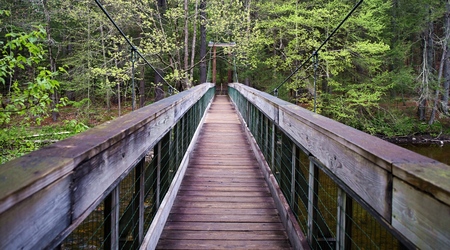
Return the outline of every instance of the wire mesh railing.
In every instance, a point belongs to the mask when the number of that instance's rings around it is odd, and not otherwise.
[[[345,183],[336,181],[337,179],[324,165],[301,145],[296,144],[267,114],[270,110],[261,111],[235,88],[229,87],[229,94],[247,125],[274,176],[302,231],[306,235],[308,243],[312,249],[400,249],[402,245],[390,228],[381,222],[379,216],[375,213],[355,194],[346,192]]]
[[[189,109],[147,154],[144,158],[140,159],[136,165],[129,171],[112,191],[62,243],[59,249],[138,249],[153,220],[156,213],[167,192],[189,146],[199,124],[214,93],[214,88],[211,88],[200,100]]]

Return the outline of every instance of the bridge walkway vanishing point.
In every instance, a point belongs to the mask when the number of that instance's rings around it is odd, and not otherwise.
[[[207,115],[189,165],[157,247],[157,249],[250,249],[292,249],[280,219],[272,197],[243,129],[244,129],[234,109],[227,96],[216,96]]]

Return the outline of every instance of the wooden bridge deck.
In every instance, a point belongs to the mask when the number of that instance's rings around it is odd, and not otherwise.
[[[259,168],[258,164],[244,133],[242,126],[234,109],[227,96],[217,96],[207,114],[199,139],[169,217],[156,249],[292,249],[267,185]]]

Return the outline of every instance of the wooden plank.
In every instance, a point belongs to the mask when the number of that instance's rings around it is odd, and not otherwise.
[[[282,241],[273,241],[240,240],[235,241],[231,240],[204,240],[200,241],[196,240],[164,240],[159,247],[170,249],[196,249],[194,250],[203,249],[234,249],[238,250],[240,249],[244,250],[255,249],[288,249],[290,246],[288,242]]]
[[[265,196],[245,197],[239,196],[226,197],[218,196],[189,196],[184,194],[183,191],[179,191],[179,196],[177,199],[181,202],[186,202],[190,201],[195,202],[217,202],[238,203],[268,203],[273,202],[269,197]]]
[[[283,231],[285,230],[281,222],[277,223],[249,223],[225,222],[221,223],[211,222],[192,222],[188,223],[166,223],[165,230],[182,230],[201,231],[205,231],[205,233],[209,231]],[[176,235],[176,231],[172,232]],[[287,237],[285,240],[287,241]]]
[[[246,240],[250,239],[255,240],[284,240],[286,236],[284,231],[254,231],[243,233],[239,231],[231,231],[225,235],[227,240]],[[176,235],[172,234],[168,231],[165,231],[162,236],[166,239],[183,240],[190,240],[195,239],[200,240],[223,240],[224,234],[220,232],[214,231],[206,233],[199,231],[186,230],[186,231],[179,230]]]
[[[225,185],[229,187],[238,187],[242,186],[243,183],[245,183],[246,186],[251,187],[260,187],[260,183],[256,182],[231,182],[215,181],[194,181],[185,179],[183,182],[188,185],[198,185],[206,187],[220,187]]]
[[[228,214],[230,213],[237,214],[258,215],[263,214],[272,215],[276,215],[279,213],[278,212],[275,207],[271,208],[252,208],[248,209],[244,208],[235,208],[237,207],[225,208],[221,207],[204,209],[205,208],[199,207],[173,207],[171,211],[172,213],[195,214],[213,215],[220,214]]]
[[[220,192],[208,191],[204,191],[200,192],[197,190],[191,191],[193,190],[186,190],[182,189],[180,190],[184,190],[184,195],[195,195],[200,194],[204,196],[215,196],[232,197],[237,195],[243,197],[252,197],[261,195],[261,192],[238,192],[240,193],[232,192]],[[265,196],[269,195],[267,194],[269,193],[264,193]],[[182,204],[185,205],[187,204]]]
[[[258,194],[270,196],[270,192],[268,188],[263,186],[264,187],[258,186],[260,187],[236,186],[229,186],[225,185],[221,186],[195,185],[186,186],[188,185],[183,185],[183,187],[179,189],[181,190],[179,191],[197,191],[201,192],[204,191],[209,193],[210,192],[235,192],[238,196],[242,193],[253,192],[257,192]]]
[[[443,203],[438,201],[428,194],[422,192],[405,182],[397,178],[394,178],[393,187],[394,191],[393,198],[393,212],[392,225],[395,228],[409,239],[420,249],[447,249],[450,245],[450,207]]]
[[[220,179],[215,178],[215,176],[209,176],[211,177],[206,176],[186,175],[184,179],[184,181],[191,181],[195,182],[195,180],[198,180],[198,182],[219,183],[243,183],[241,182],[248,183],[256,183],[260,184],[260,181],[263,180],[263,177],[257,177],[253,178],[245,177],[233,177],[227,176]]]
[[[223,175],[229,175],[234,176],[232,175],[243,176],[251,176],[259,173],[259,171],[254,169],[245,170],[236,168],[232,168],[228,171],[225,169],[219,169],[203,168],[199,168],[201,169],[189,171],[190,174],[196,174],[198,173],[200,175],[204,174]],[[221,164],[231,164],[226,162],[225,162]],[[233,166],[239,166],[237,165],[230,165]],[[195,165],[198,166],[200,165]]]
[[[254,160],[250,159],[233,159],[226,157],[227,158],[217,159],[193,159],[192,162],[193,165],[197,164],[200,165],[223,165],[234,166],[251,165],[255,165],[258,163]]]
[[[192,176],[192,175],[204,178],[207,177],[211,177],[212,179],[215,175],[215,173],[202,172],[198,172],[196,173],[186,173],[186,177],[188,176]],[[251,179],[247,176],[236,176],[238,177],[234,177],[234,179],[238,180],[239,179]]]
[[[206,222],[219,223],[228,222],[237,223],[235,222],[244,223],[279,223],[280,221],[278,215],[268,216],[270,215],[253,215],[231,214],[216,214],[213,216],[207,217],[202,214],[198,215],[191,215],[172,213],[169,218],[168,222]]]
[[[191,165],[195,165],[196,171],[200,171],[202,170],[206,171],[211,170],[225,170],[229,169],[237,171],[237,170],[246,171],[257,171],[259,170],[258,166],[254,165],[249,165],[245,166],[239,165],[225,165],[219,164],[221,165],[202,164],[193,164]],[[227,156],[228,157],[229,157],[228,153]]]

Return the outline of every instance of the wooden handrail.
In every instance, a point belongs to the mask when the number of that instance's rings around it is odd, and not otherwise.
[[[420,248],[443,249],[450,245],[450,189],[450,166],[418,154],[312,112],[290,103],[281,100],[268,94],[241,84],[233,83],[228,86],[236,90],[270,119],[298,145],[307,150],[311,156],[318,160],[330,172],[369,205],[387,224]]]
[[[146,154],[201,97],[214,85],[206,83],[180,93],[88,130],[82,133],[6,163],[0,166],[0,249],[32,249],[53,248],[60,242],[89,215],[92,210],[103,200],[114,187]]]

